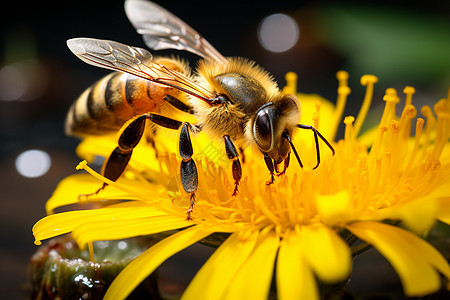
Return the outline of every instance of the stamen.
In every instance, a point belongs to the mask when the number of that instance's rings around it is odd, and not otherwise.
[[[366,91],[363,103],[356,119],[356,121],[354,125],[354,137],[358,136],[358,135],[367,115],[373,98],[374,86],[375,83],[378,82],[378,78],[376,76],[372,75],[365,75],[361,77],[361,85],[366,86]]]
[[[296,95],[297,91],[297,88],[298,76],[296,73],[292,72],[288,72],[285,76],[286,82],[286,86],[284,87],[282,92],[285,94],[292,94]]]
[[[351,91],[347,84],[348,79],[349,75],[347,71],[338,71],[336,76],[339,82],[338,93],[338,97],[337,97],[335,113],[334,114],[335,118],[331,127],[332,128],[329,134],[331,140],[335,140],[338,128],[341,121],[347,100],[347,98]]]
[[[406,165],[404,166],[405,170],[405,172],[409,171],[412,166],[417,153],[419,148],[421,135],[422,135],[423,126],[425,121],[421,118],[418,118],[416,122],[415,136],[415,140],[413,149],[409,158],[410,159],[404,160],[406,161]]]
[[[352,140],[354,136],[353,133],[354,132],[353,127],[353,123],[355,119],[353,116],[349,116],[344,119],[345,129],[344,141],[345,140],[347,144],[348,143]]]
[[[88,248],[90,259],[91,262],[94,263],[95,263],[95,258],[94,253],[93,244],[92,242],[88,242]]]
[[[405,141],[409,138],[411,130],[411,123],[412,119],[416,117],[417,113],[417,112],[416,108],[412,105],[406,105],[402,113],[400,123],[400,136],[403,141]]]
[[[83,169],[96,178],[105,183],[129,194],[134,196],[139,199],[143,199],[144,201],[148,202],[148,195],[144,195],[139,193],[124,186],[116,182],[112,181],[96,172],[91,168],[87,165],[87,161],[83,160],[77,165],[76,169],[79,170]]]
[[[395,107],[398,102],[399,102],[399,98],[395,89],[391,88],[388,88],[385,93],[383,100],[386,102],[384,111],[379,126],[388,126],[390,122],[390,120],[395,119],[396,115],[396,111]]]
[[[256,196],[254,200],[255,208],[261,210],[264,216],[271,220],[272,223],[277,224],[279,223],[279,219],[278,218],[266,204],[262,197],[258,195],[259,196]],[[271,187],[266,187],[269,188]]]
[[[432,157],[437,161],[441,155],[444,148],[448,141],[450,134],[450,100],[446,99],[442,99],[434,105],[434,110],[437,116],[437,120],[436,137],[433,150]]]
[[[406,94],[405,107],[412,104],[412,97],[415,92],[415,91],[414,87],[408,86],[406,86],[402,92]]]
[[[431,109],[429,106],[423,106],[421,109],[421,113],[425,116],[426,120],[426,126],[424,134],[425,135],[425,139],[422,146],[421,153],[422,151],[420,160],[422,160],[425,158],[427,151],[431,138],[431,133],[435,127],[436,121]]]
[[[319,130],[319,125],[320,113],[320,109],[322,105],[321,101],[316,101],[315,104],[316,111],[313,115],[312,117],[314,124],[313,126],[318,130]]]
[[[381,147],[384,136],[384,133],[389,129],[385,126],[382,126],[378,128],[378,134],[371,148],[369,155],[368,165],[372,166],[376,159],[378,159],[378,155]]]

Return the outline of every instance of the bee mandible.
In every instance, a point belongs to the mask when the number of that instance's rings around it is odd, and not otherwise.
[[[194,153],[190,134],[204,131],[214,138],[223,139],[226,155],[232,163],[232,174],[234,181],[233,196],[237,195],[242,173],[240,158],[238,149],[249,146],[257,149],[261,152],[270,174],[267,184],[273,183],[276,175],[282,175],[289,166],[291,149],[302,168],[302,161],[292,141],[292,134],[297,128],[311,130],[315,137],[317,168],[320,163],[319,138],[328,146],[334,155],[334,150],[330,143],[312,126],[300,124],[301,105],[297,97],[291,94],[282,94],[269,73],[252,61],[242,58],[225,58],[197,32],[171,13],[154,3],[142,0],[126,0],[125,7],[127,16],[148,47],[153,50],[170,49],[184,50],[202,57],[193,76],[186,64],[179,60],[154,57],[149,51],[112,41],[88,38],[68,39],[67,44],[71,51],[86,63],[99,67],[118,71],[98,83],[75,102],[66,122],[66,127],[78,133],[101,133],[100,127],[107,131],[121,126],[118,144],[104,164],[103,175],[114,182],[118,179],[128,164],[134,148],[139,143],[148,122],[167,128],[179,131],[180,178],[183,188],[190,196],[190,203],[187,213],[187,219],[191,219],[198,185],[198,174],[196,165],[192,157]],[[196,123],[179,120],[160,114],[160,106],[167,105],[172,108],[195,115]],[[103,84],[105,93],[99,96],[94,94],[95,87]],[[94,131],[87,121],[80,126],[83,117],[98,125]],[[128,106],[128,114],[119,118],[116,114],[125,112],[121,106]],[[187,94],[187,102],[180,100],[180,93]],[[103,116],[103,122],[95,122],[100,118],[96,113]],[[93,194],[105,188],[105,184]],[[119,87],[125,85],[130,89]]]

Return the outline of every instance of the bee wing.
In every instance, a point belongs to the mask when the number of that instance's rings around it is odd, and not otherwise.
[[[227,60],[205,39],[201,35],[180,19],[165,9],[154,3],[142,0],[127,0],[125,3],[125,10],[128,18],[139,34],[143,35],[144,41],[149,48],[154,50],[169,49],[185,50],[200,56],[206,59],[209,59],[222,64],[226,64]]]
[[[153,55],[145,49],[130,46],[113,41],[88,38],[75,38],[67,41],[67,45],[72,52],[82,60],[87,63],[95,66],[116,71],[121,71],[127,73],[158,83],[176,88],[210,103],[217,95],[213,92],[209,91],[181,73],[170,69],[153,61]]]

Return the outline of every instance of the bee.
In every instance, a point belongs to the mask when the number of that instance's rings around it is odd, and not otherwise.
[[[253,147],[260,151],[270,174],[267,184],[273,184],[276,175],[284,174],[289,165],[291,149],[301,167],[304,167],[292,140],[295,129],[307,129],[313,131],[316,148],[317,169],[320,163],[319,138],[328,146],[334,155],[334,150],[330,143],[312,126],[300,124],[301,104],[295,95],[281,93],[270,74],[252,61],[244,58],[225,58],[195,30],[165,9],[151,2],[140,0],[126,0],[125,7],[127,16],[148,47],[153,50],[170,49],[184,50],[202,57],[193,76],[185,64],[178,60],[157,58],[143,48],[134,47],[113,41],[88,38],[77,38],[68,40],[67,45],[74,54],[88,64],[116,71],[97,83],[74,103],[65,124],[68,131],[83,134],[101,133],[120,128],[118,144],[104,164],[103,175],[113,181],[117,180],[126,168],[135,147],[142,137],[146,124],[153,123],[179,132],[180,177],[183,188],[190,196],[190,204],[187,211],[187,219],[191,220],[195,201],[195,193],[198,187],[198,174],[196,165],[192,157],[194,153],[190,135],[202,131],[217,139],[223,139],[226,156],[232,163],[232,174],[234,181],[233,197],[237,195],[242,172],[238,148]],[[163,105],[194,115],[196,122],[177,120],[160,112]],[[180,100],[186,94],[187,102]],[[105,184],[93,194],[105,188]]]

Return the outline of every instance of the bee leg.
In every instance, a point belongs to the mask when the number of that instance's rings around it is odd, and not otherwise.
[[[232,168],[233,178],[235,181],[235,185],[234,190],[232,196],[236,196],[238,192],[238,187],[240,180],[242,177],[242,170],[239,158],[239,155],[236,149],[229,136],[228,135],[224,135],[223,137],[225,142],[225,146],[226,152],[228,159],[233,161],[232,164]]]
[[[126,124],[118,140],[118,146],[114,149],[105,163],[102,171],[103,176],[112,181],[116,181],[124,171],[131,157],[133,150],[139,142],[144,132],[147,115],[145,114],[136,118],[129,123]],[[93,193],[79,195],[79,197],[87,197],[97,194],[107,186],[107,183],[103,183],[102,187]]]
[[[190,204],[187,212],[187,216],[186,220],[192,220],[191,216],[195,202],[195,192],[198,187],[198,175],[196,165],[192,157],[193,153],[193,149],[189,133],[190,124],[186,122],[182,124],[180,135],[179,144],[179,150],[182,160],[180,168],[180,172],[181,180],[183,187],[186,192],[191,194],[190,199]]]
[[[184,103],[178,99],[172,96],[167,94],[164,99],[165,101],[177,109],[184,112],[191,114],[193,114],[193,108],[190,106]]]
[[[180,167],[180,175],[183,188],[187,193],[190,193],[190,204],[187,212],[187,216],[186,220],[192,220],[191,216],[195,202],[195,192],[198,187],[198,174],[195,162],[192,158],[193,153],[193,149],[189,133],[189,130],[197,131],[201,130],[196,126],[186,122],[182,122],[156,114],[148,113],[145,116],[153,122],[168,129],[178,129],[181,127],[179,143],[179,150],[182,161]]]
[[[266,185],[269,185],[274,183],[275,179],[274,173],[275,169],[273,162],[273,160],[266,154],[264,154],[264,158],[266,165],[270,172],[271,177],[269,181],[266,182]]]
[[[245,156],[244,149],[241,147],[239,147],[239,152],[242,158],[242,163],[246,164],[245,163]]]
[[[279,172],[279,165],[281,164],[275,165],[276,173],[277,171],[277,176],[281,176],[281,175],[285,174],[286,171],[289,166],[290,158],[290,154],[289,152],[285,160],[284,161],[284,166],[283,171]]]

